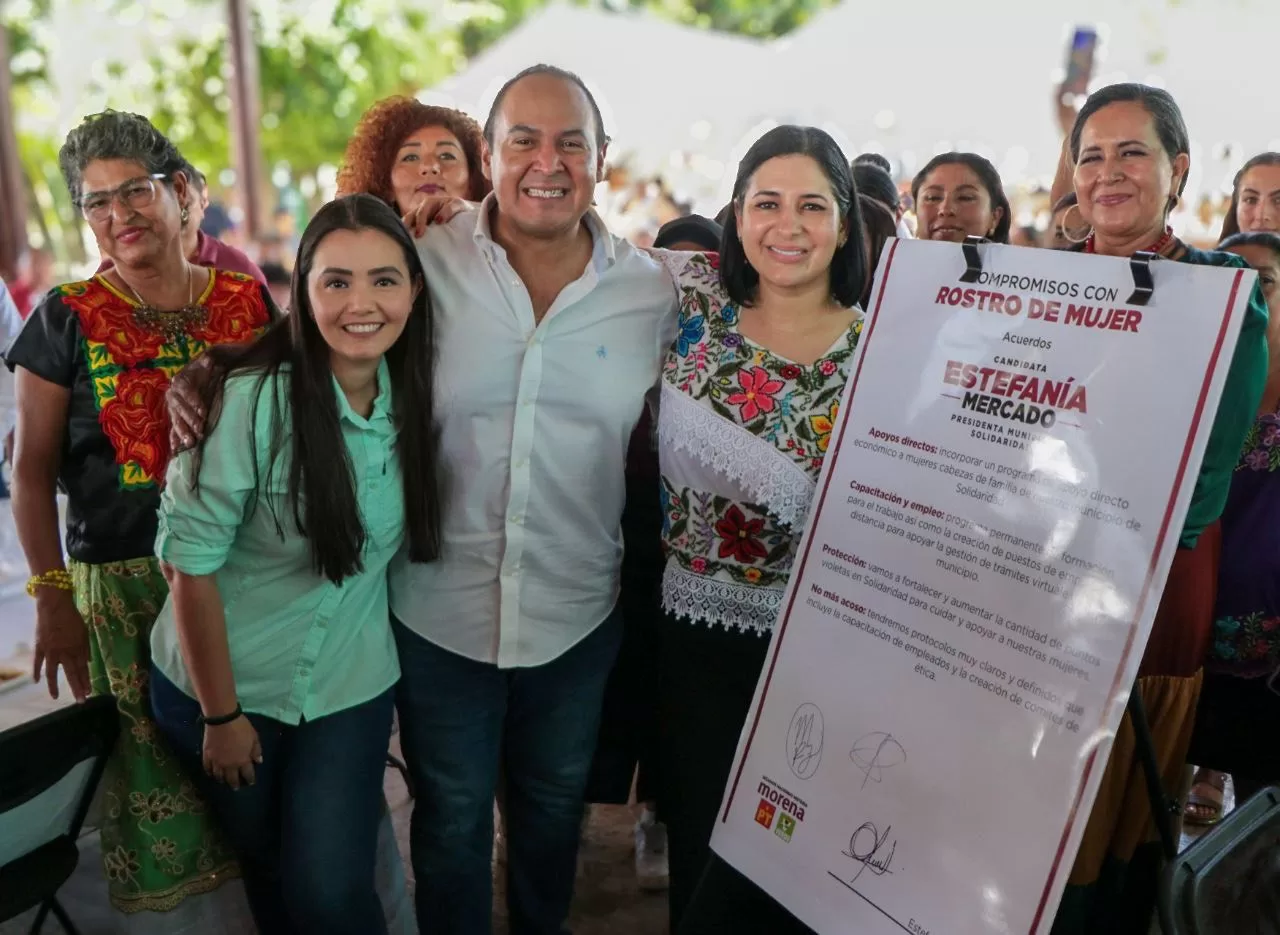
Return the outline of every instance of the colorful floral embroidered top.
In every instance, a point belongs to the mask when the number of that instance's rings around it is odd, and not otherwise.
[[[1246,677],[1267,676],[1280,665],[1280,412],[1259,416],[1248,435],[1232,481],[1222,520],[1222,544],[1213,636],[1207,668]]]
[[[659,408],[659,441],[664,518],[663,537],[669,554],[663,580],[663,607],[673,615],[764,634],[773,627],[828,443],[862,323],[860,318],[822,357],[809,366],[798,365],[754,344],[738,330],[738,313],[720,287],[715,255],[693,254],[674,269],[680,300],[679,336],[666,361]]]
[[[172,376],[212,344],[242,343],[259,334],[276,313],[265,288],[243,274],[210,270],[209,283],[198,301],[208,312],[207,321],[173,343],[134,320],[135,302],[121,294],[104,277],[59,286],[48,294],[3,356],[9,368],[19,367],[71,391],[59,483],[68,496],[66,548],[72,558],[89,563],[102,563],[152,555],[156,536],[159,493],[169,458],[169,423],[164,397]]]

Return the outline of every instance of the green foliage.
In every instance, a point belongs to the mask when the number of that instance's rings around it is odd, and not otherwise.
[[[321,167],[337,163],[359,115],[377,99],[396,93],[412,94],[447,77],[544,6],[549,0],[446,0],[424,12],[422,5],[386,0],[249,0],[258,55],[262,155],[268,172],[285,164],[295,181],[314,177]],[[174,22],[186,13],[180,3],[165,24],[166,4],[112,0],[122,22],[151,21],[165,37],[144,61],[109,61],[91,92],[105,96],[108,106],[147,114],[211,180],[232,164],[229,93],[230,58],[225,21],[200,36],[175,39]],[[790,31],[833,0],[595,0],[612,9],[645,9],[687,25],[765,37]],[[48,80],[45,58],[53,0],[0,0],[0,18],[8,27],[17,110],[34,113]],[[39,209],[38,226],[49,238],[77,254],[80,229],[55,168],[59,140],[20,137],[20,151]],[[225,10],[225,0],[190,0],[204,6]],[[593,0],[570,0],[585,5]]]
[[[287,163],[296,177],[314,174],[320,166],[337,161],[360,114],[377,99],[395,93],[413,93],[449,74],[456,63],[429,29],[425,15],[391,2],[340,0],[326,5],[300,1],[252,4],[252,27],[257,40],[263,158],[268,168]],[[212,175],[231,164],[230,100],[227,79],[230,73],[230,52],[225,25],[204,36],[179,40],[161,49],[143,66],[109,65],[104,91],[111,107],[136,109],[148,114],[193,163]]]
[[[47,60],[48,32],[53,0],[11,0],[0,3],[0,22],[7,30],[10,61],[10,73],[15,93],[44,87],[48,80]]]
[[[649,8],[664,16],[691,26],[763,38],[782,36],[802,25],[814,14],[832,5],[833,0],[729,0],[627,0],[631,8]]]
[[[17,135],[19,155],[26,177],[28,197],[35,203],[35,215],[31,220],[38,235],[37,242],[53,251],[55,256],[77,262],[84,261],[83,230],[79,214],[72,202],[60,172],[57,159],[60,142],[44,135],[21,132]]]

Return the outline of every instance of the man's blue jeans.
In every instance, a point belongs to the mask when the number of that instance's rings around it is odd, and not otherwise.
[[[383,781],[393,710],[393,688],[366,703],[293,727],[259,715],[248,715],[260,739],[263,762],[255,767],[255,784],[234,790],[204,773],[202,757],[203,727],[197,721],[200,707],[153,666],[151,670],[151,703],[157,725],[196,784],[241,863],[247,897],[262,935],[375,935],[387,932],[384,911],[375,888],[378,834],[384,806]]]
[[[443,650],[393,620],[402,670],[397,699],[402,749],[418,790],[411,822],[411,848],[419,926],[423,935],[487,935],[491,932],[493,808],[501,758],[503,765],[508,864],[507,895],[511,935],[561,935],[573,894],[584,792],[594,753],[604,690],[622,636],[621,615],[616,611],[583,640],[554,661],[537,667],[504,670]]]

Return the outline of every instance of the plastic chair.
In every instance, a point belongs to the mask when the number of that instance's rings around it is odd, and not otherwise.
[[[0,734],[0,922],[40,906],[29,935],[38,934],[51,912],[68,935],[79,934],[55,895],[77,867],[79,855],[77,839],[119,731],[119,719],[114,697],[98,696],[82,704],[68,706]]]

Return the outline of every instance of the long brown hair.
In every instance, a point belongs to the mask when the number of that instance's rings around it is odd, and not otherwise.
[[[409,558],[415,562],[428,562],[439,556],[440,514],[437,486],[438,457],[433,415],[434,320],[422,269],[412,238],[391,208],[373,195],[355,194],[328,203],[315,215],[302,236],[291,287],[290,312],[249,346],[218,346],[207,351],[220,378],[213,390],[210,425],[216,421],[226,377],[247,372],[260,374],[253,412],[262,404],[264,390],[272,394],[271,450],[266,477],[273,477],[286,443],[290,449],[286,503],[278,504],[263,496],[282,536],[281,515],[291,511],[294,527],[309,540],[315,570],[336,584],[361,571],[366,533],[358,506],[355,479],[341,432],[338,401],[329,360],[330,350],[311,312],[307,283],[318,245],[333,231],[376,230],[392,238],[402,248],[410,277],[420,285],[402,334],[384,355],[391,378],[392,406],[402,473]],[[258,459],[256,432],[250,436],[257,491],[265,486],[257,470]],[[276,382],[273,378],[287,368],[289,380]]]
[[[1223,240],[1230,236],[1240,233],[1238,218],[1238,210],[1241,184],[1245,175],[1252,169],[1259,166],[1280,166],[1280,152],[1263,152],[1253,157],[1244,164],[1234,177],[1232,199],[1220,233],[1219,240]]]

